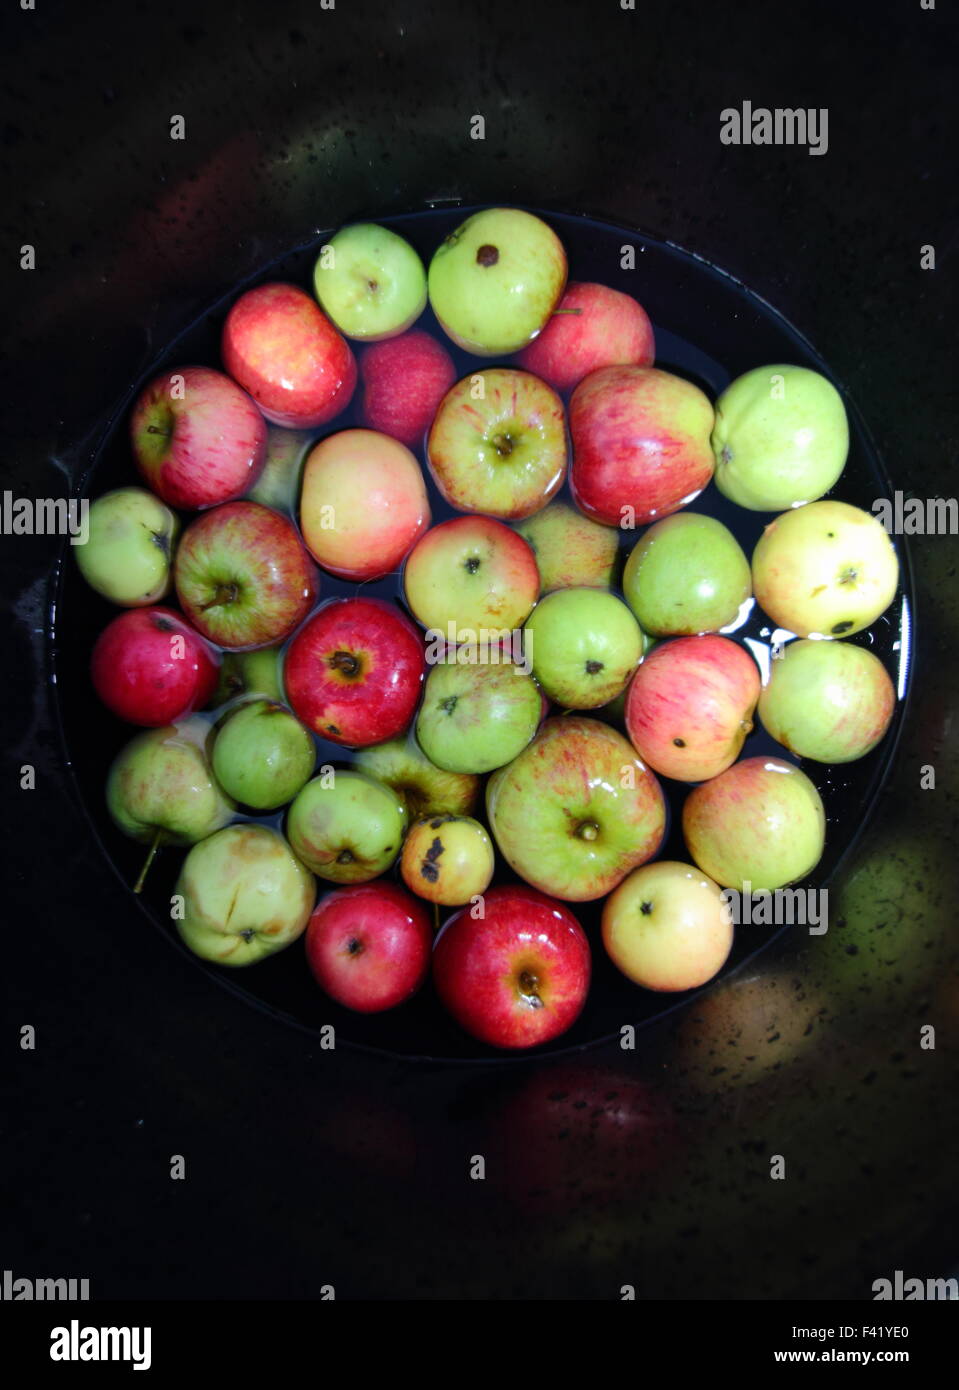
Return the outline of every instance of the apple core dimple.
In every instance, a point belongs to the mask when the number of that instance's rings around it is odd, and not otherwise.
[[[499,254],[498,250],[495,246],[488,244],[484,244],[478,249],[476,257],[477,263],[485,267],[489,267],[496,264],[499,258]]]

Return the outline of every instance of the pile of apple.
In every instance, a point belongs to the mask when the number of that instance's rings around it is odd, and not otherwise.
[[[348,225],[320,251],[312,295],[292,283],[266,283],[240,294],[224,322],[221,370],[191,365],[163,372],[140,393],[130,419],[133,457],[143,483],[98,498],[77,560],[88,583],[125,610],[102,631],[92,655],[92,682],[107,707],[142,731],[121,751],[108,775],[107,806],[119,829],[156,851],[162,845],[187,847],[171,910],[182,940],[205,961],[245,967],[305,936],[307,962],[322,990],[351,1010],[392,1009],[431,980],[445,1008],[477,1040],[507,1049],[534,1046],[564,1033],[581,1012],[590,983],[591,946],[570,905],[602,899],[602,944],[619,970],[645,989],[680,992],[703,984],[726,962],[734,931],[722,888],[776,889],[809,876],[824,850],[825,818],[818,791],[795,758],[838,764],[864,756],[886,733],[896,696],[884,666],[866,647],[839,640],[863,631],[893,602],[899,577],[894,547],[874,516],[826,495],[845,467],[849,429],[840,395],[819,373],[795,365],[763,365],[733,381],[714,405],[694,383],[654,366],[654,330],[636,299],[600,284],[568,283],[565,248],[544,221],[516,209],[490,209],[471,216],[438,246],[427,270],[405,239],[377,224]],[[774,513],[749,562],[732,533],[713,516],[685,509],[712,480],[728,500],[752,511]],[[734,635],[755,602],[786,643],[764,669]],[[668,805],[659,777],[678,783],[689,863],[655,860],[665,837]],[[428,303],[447,338],[478,360],[461,378],[439,337],[411,328]],[[794,758],[739,757],[757,711],[765,728]],[[434,526],[418,449],[454,517]],[[356,585],[354,597],[322,598],[323,572]],[[397,599],[364,594],[362,584],[397,575]],[[498,854],[519,881],[491,887]],[[351,402],[362,429],[336,423]],[[439,907],[457,909],[439,930]]]

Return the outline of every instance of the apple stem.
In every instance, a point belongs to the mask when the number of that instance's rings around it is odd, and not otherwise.
[[[434,932],[437,934],[440,928],[439,903],[433,902],[434,916]]]
[[[172,431],[153,425],[148,425],[145,432],[162,435],[165,437],[171,437]]]
[[[554,310],[554,317],[562,314],[577,315],[581,315],[583,311],[581,308],[567,308]]]
[[[159,848],[161,835],[161,830],[157,829],[145,860],[133,890],[137,895],[141,892],[145,879]]]

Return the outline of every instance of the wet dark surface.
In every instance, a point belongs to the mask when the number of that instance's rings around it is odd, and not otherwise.
[[[869,832],[830,887],[831,931],[820,939],[789,933],[729,981],[640,1035],[640,1045],[495,1068],[409,1064],[318,1046],[223,992],[153,931],[106,866],[65,778],[52,716],[44,642],[57,539],[3,537],[3,581],[14,615],[4,647],[8,973],[12,1028],[36,1027],[37,1049],[15,1052],[17,1103],[3,1150],[17,1213],[7,1218],[4,1267],[91,1277],[93,1297],[283,1297],[334,1283],[339,1297],[615,1297],[625,1281],[643,1298],[870,1297],[872,1280],[896,1270],[944,1276],[956,1262],[957,1029],[955,722],[957,603],[954,537],[911,541],[918,605],[916,681],[894,774]],[[808,335],[861,410],[895,485],[919,495],[955,495],[954,253],[957,206],[947,129],[956,26],[945,7],[808,5],[791,12],[745,3],[733,15],[686,4],[633,11],[558,4],[399,7],[220,6],[103,4],[92,14],[53,1],[4,18],[3,223],[7,247],[37,246],[36,271],[4,270],[7,310],[0,346],[5,414],[3,485],[18,496],[61,496],[90,464],[95,432],[169,341],[221,295],[281,252],[346,219],[450,198],[592,212],[692,249],[747,283]],[[747,99],[772,106],[829,106],[829,152],[721,146],[718,113]],[[469,1180],[469,1156],[487,1155],[487,1182]],[[787,1182],[770,1182],[769,1156],[786,1156]],[[186,1181],[169,1180],[171,1154],[185,1155]],[[468,139],[474,113],[486,114],[486,141]],[[936,245],[937,270],[920,270],[920,247]],[[169,140],[174,113],[186,115],[187,140]],[[19,790],[24,764],[36,767],[36,790]],[[936,1027],[936,1050],[918,1046],[925,1026]],[[921,768],[935,769],[935,790],[920,787]]]

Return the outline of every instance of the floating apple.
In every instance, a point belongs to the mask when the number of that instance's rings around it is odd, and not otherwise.
[[[591,961],[587,937],[568,907],[526,887],[496,887],[485,894],[482,919],[476,920],[470,907],[464,907],[446,922],[436,939],[433,952],[433,977],[441,1002],[465,1031],[491,1046],[514,1049],[541,1045],[567,1032],[583,1009],[590,981]]]
[[[315,745],[309,733],[282,704],[267,700],[257,700],[246,704],[227,717],[217,732],[212,753],[213,771],[224,790],[237,801],[256,810],[274,810],[291,801],[313,773],[316,761]]]
[[[415,330],[366,348],[359,363],[363,388],[362,403],[362,421],[371,429],[390,435],[411,448],[420,448],[441,400],[456,379],[456,370],[451,357],[444,347],[425,332]]]
[[[332,775],[327,771],[307,783],[293,802],[287,815],[287,834],[294,853],[318,876],[337,883],[367,882],[387,870],[399,854],[408,819],[405,804],[391,789],[360,772],[336,770]]]
[[[520,366],[542,378],[560,392],[572,390],[587,374],[604,367],[618,365],[652,365],[655,355],[654,332],[648,316],[640,304],[629,295],[600,284],[570,282],[552,316],[538,336],[518,356]]]
[[[467,351],[480,356],[499,356],[514,352],[529,342],[546,325],[566,286],[567,258],[559,238],[541,219],[517,209],[491,208],[472,215],[443,241],[431,260],[428,276],[429,299],[440,325],[452,340]]]
[[[492,368],[464,378],[450,389],[439,406],[428,437],[428,463],[439,490],[448,502],[459,510],[509,519],[527,517],[542,509],[563,484],[567,465],[566,428],[562,402],[550,386],[531,374],[508,368]]]
[[[624,738],[608,725],[589,718],[565,716],[548,719],[532,743],[512,762],[491,777],[487,787],[487,814],[497,845],[513,870],[535,887],[570,901],[588,901],[604,896],[632,870],[652,857],[660,846],[665,827],[665,803],[660,785]]]
[[[205,708],[218,709],[230,702],[238,704],[250,699],[260,698],[283,703],[284,697],[282,686],[282,646],[273,646],[246,652],[224,652],[216,687]]]
[[[360,581],[380,578],[399,568],[412,546],[430,524],[430,507],[419,462],[405,445],[387,435],[364,429],[349,429],[330,435],[311,450],[304,469],[300,513],[304,540],[314,558],[331,573]]]
[[[163,607],[130,610],[111,621],[98,638],[91,657],[91,679],[98,696],[109,709],[129,723],[157,727],[170,724],[191,711],[204,707],[216,686],[220,655],[176,611]]]
[[[483,774],[512,760],[529,744],[540,722],[543,708],[540,693],[531,677],[512,665],[460,665],[450,662],[434,665],[428,675],[416,727],[417,739],[429,759],[439,767],[455,773]]]
[[[819,794],[809,777],[793,764],[774,758],[761,756],[743,760],[690,792],[683,809],[683,831],[687,847],[697,865],[720,885],[742,891],[748,882],[752,891],[778,888],[805,878],[819,862],[824,847],[825,815]]]
[[[661,775],[685,782],[699,782],[716,776],[737,759],[752,722],[761,687],[760,673],[754,660],[745,649],[726,637],[709,634],[661,642],[645,657],[630,685],[625,712],[629,737],[639,756]]]
[[[532,653],[533,673],[548,698],[567,709],[592,709],[611,701],[625,688],[642,655],[642,633],[627,605],[610,592],[591,588],[563,588],[540,600],[526,624],[527,642]]]
[[[533,550],[540,576],[541,589],[544,594],[556,589],[571,587],[609,588],[613,581],[617,565],[620,533],[615,529],[592,521],[566,503],[555,501],[534,515],[519,522],[515,528]]]
[[[760,607],[776,624],[801,637],[847,637],[869,626],[893,601],[898,586],[899,564],[890,536],[875,516],[850,504],[832,500],[815,502],[783,514],[766,527],[752,555],[753,590]]]
[[[172,580],[172,551],[180,526],[176,514],[153,494],[141,488],[129,487],[107,492],[93,502],[89,509],[87,540],[74,547],[78,567],[86,582],[97,592],[112,602],[125,607],[139,607],[156,603],[168,593]]]
[[[896,690],[881,661],[870,650],[847,643],[803,640],[787,644],[783,656],[771,662],[770,677],[759,698],[759,712],[764,726],[775,740],[801,757],[829,764],[852,762],[874,749],[888,729],[896,703]]]
[[[501,522],[488,518],[468,516],[457,518],[434,527],[419,540],[407,559],[404,580],[406,599],[415,617],[428,629],[445,637],[449,630],[469,629],[471,636],[457,636],[457,642],[481,641],[479,631],[507,633],[522,626],[539,594],[539,576],[533,552],[523,539]]]
[[[419,990],[429,972],[434,933],[425,907],[396,884],[380,882],[337,889],[323,896],[309,922],[306,937],[307,962],[316,981],[324,992],[345,1007],[361,1013],[380,1012],[402,1004]]]
[[[640,525],[664,517],[692,501],[711,479],[714,466],[710,438],[714,417],[712,404],[700,389],[682,378],[650,366],[612,366],[593,372],[577,386],[570,403],[570,426],[573,448],[570,480],[574,503],[592,520],[615,526]]]
[[[686,511],[671,515],[650,527],[631,550],[624,569],[623,588],[627,602],[645,631],[656,636],[693,634],[716,631],[733,622],[752,590],[750,564],[731,532],[713,517]]]
[[[420,819],[412,825],[404,843],[400,867],[403,880],[411,891],[425,900],[445,906],[457,906],[468,903],[486,891],[492,878],[495,861],[493,847],[487,832],[479,822],[469,817],[446,815]]]
[[[341,229],[321,251],[314,268],[314,285],[317,299],[337,328],[348,337],[372,341],[391,337],[404,331],[420,316],[427,303],[426,274],[420,257],[405,239],[389,229],[372,223],[357,223]]]
[[[263,469],[254,485],[245,495],[248,499],[290,515],[294,514],[299,496],[303,463],[314,437],[312,431],[289,429],[270,424],[267,431],[266,457]]]
[[[663,860],[636,868],[611,894],[603,906],[602,925],[603,942],[612,961],[630,980],[650,990],[681,991],[699,987],[718,973],[730,953],[733,940],[733,920],[718,885],[700,870],[683,863]]]
[[[787,364],[755,368],[733,381],[718,398],[712,441],[716,464],[715,481],[721,493],[740,506],[759,511],[781,511],[819,498],[833,486],[843,471],[848,453],[849,435],[845,409],[839,393],[826,378],[811,369]]]
[[[475,807],[480,793],[480,778],[474,775],[447,771],[435,765],[420,748],[414,736],[406,736],[363,748],[354,757],[354,767],[391,787],[400,797],[406,806],[411,819],[446,814],[469,815]]]

